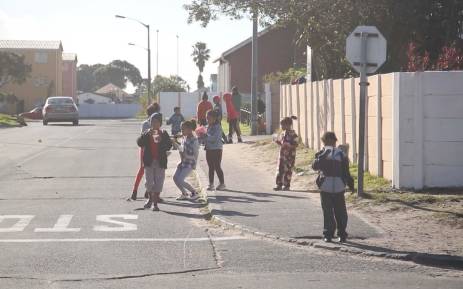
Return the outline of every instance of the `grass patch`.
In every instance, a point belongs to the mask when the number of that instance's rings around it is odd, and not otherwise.
[[[381,177],[376,176],[372,175],[368,172],[364,172],[364,191],[384,191],[390,189],[391,185],[391,182]],[[357,165],[351,163],[350,167],[350,171],[351,175],[354,179],[356,189],[358,186],[358,169]]]
[[[13,127],[20,126],[20,124],[17,119],[18,118],[5,114],[1,114],[0,112],[0,126],[9,127]]]
[[[251,127],[245,124],[240,122],[240,129],[243,136],[247,136],[251,135]],[[223,131],[224,131],[226,135],[228,135],[229,127],[229,125],[226,119],[227,118],[223,118],[221,123]]]

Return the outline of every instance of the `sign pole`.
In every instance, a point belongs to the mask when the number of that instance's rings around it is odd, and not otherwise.
[[[365,136],[366,106],[366,89],[369,84],[367,80],[367,67],[368,63],[367,58],[367,44],[368,32],[362,32],[360,36],[361,40],[360,59],[360,97],[359,120],[359,144],[358,167],[358,188],[357,192],[359,197],[363,196],[364,193],[363,188],[364,167],[365,147]]]

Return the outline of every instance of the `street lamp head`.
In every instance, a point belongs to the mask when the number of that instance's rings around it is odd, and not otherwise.
[[[120,15],[115,15],[116,18],[121,18],[125,19],[127,17]]]
[[[135,43],[130,43],[132,42],[128,43],[128,45],[133,46],[135,46]]]

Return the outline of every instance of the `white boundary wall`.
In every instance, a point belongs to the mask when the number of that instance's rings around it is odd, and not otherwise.
[[[202,92],[190,92],[192,93],[184,92],[160,92],[160,100],[161,112],[163,115],[164,119],[168,119],[173,113],[173,109],[177,106],[181,108],[181,112],[186,119],[196,118],[196,112],[197,106],[201,99]],[[209,101],[213,102],[212,101],[213,96],[219,94],[215,92],[207,92],[209,97]]]
[[[82,118],[134,118],[141,109],[141,104],[92,104],[80,103],[78,107],[79,111],[79,117]]]

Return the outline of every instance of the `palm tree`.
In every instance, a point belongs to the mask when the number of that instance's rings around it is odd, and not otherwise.
[[[193,52],[191,56],[193,57],[193,60],[198,68],[200,73],[199,74],[197,83],[198,87],[198,89],[204,88],[204,83],[202,75],[206,61],[208,61],[210,57],[209,52],[210,54],[210,51],[207,47],[205,43],[201,42],[197,42],[193,47]]]

